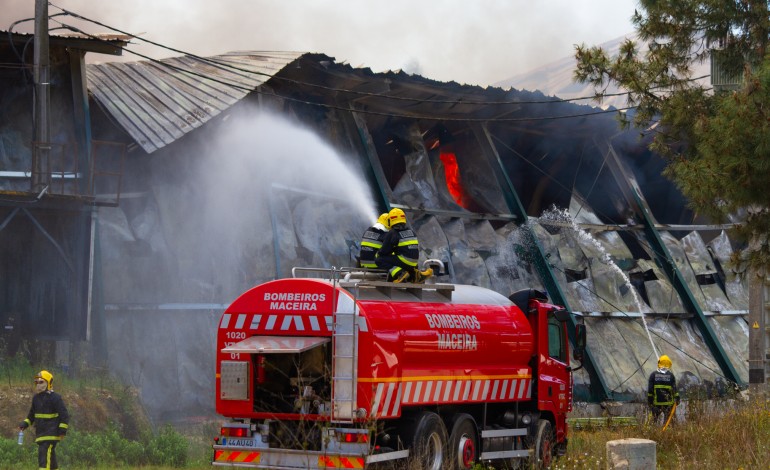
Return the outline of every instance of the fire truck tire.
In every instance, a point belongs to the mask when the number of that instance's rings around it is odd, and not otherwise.
[[[555,446],[555,438],[551,423],[547,420],[540,419],[538,422],[537,432],[535,437],[534,460],[534,466],[538,469],[546,469],[551,467],[553,461]]]
[[[455,415],[449,439],[448,452],[448,468],[454,470],[465,470],[473,468],[478,456],[477,452],[478,446],[477,429],[475,421],[472,416],[463,413]]]
[[[427,470],[443,470],[446,459],[447,437],[446,427],[440,417],[436,414],[432,412],[423,412],[416,420],[416,425],[413,429],[412,437],[408,441],[410,444],[411,465],[418,465],[415,467],[411,466],[408,468],[417,468]],[[408,435],[411,430],[407,430]]]

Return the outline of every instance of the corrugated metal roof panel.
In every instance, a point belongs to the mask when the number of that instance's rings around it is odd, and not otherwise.
[[[304,54],[300,52],[230,52],[229,53],[204,59],[188,56],[170,58],[157,61],[145,61],[125,63],[88,64],[87,72],[89,89],[94,97],[146,152],[150,153],[176,140],[234,104],[286,66]]]

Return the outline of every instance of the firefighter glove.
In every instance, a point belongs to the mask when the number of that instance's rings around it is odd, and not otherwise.
[[[30,425],[25,421],[23,421],[19,423],[19,429],[23,430],[25,429]]]

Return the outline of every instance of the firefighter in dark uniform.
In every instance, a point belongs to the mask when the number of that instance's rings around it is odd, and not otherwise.
[[[671,413],[674,403],[679,404],[680,399],[676,384],[676,379],[674,375],[671,371],[672,363],[670,359],[667,355],[661,355],[658,361],[658,366],[657,370],[653,371],[649,377],[647,394],[648,398],[648,403],[654,422],[658,422],[662,414],[664,423],[668,418]]]
[[[62,398],[59,394],[53,391],[52,383],[53,377],[50,372],[42,370],[35,377],[35,393],[29,413],[26,419],[19,424],[21,431],[34,424],[36,436],[35,441],[38,445],[38,461],[39,469],[58,469],[55,452],[55,447],[65,436],[68,429],[69,415]]]
[[[383,240],[387,233],[389,228],[388,213],[382,213],[375,224],[368,228],[364,233],[360,244],[359,261],[359,267],[363,268],[374,269],[378,267],[375,261],[376,255],[379,250],[382,246]]]
[[[388,270],[388,281],[398,283],[410,281],[416,283],[423,282],[426,277],[432,275],[432,269],[429,268],[422,272],[418,270],[419,248],[419,241],[413,229],[407,225],[406,217],[404,211],[399,208],[394,208],[389,212],[388,217],[390,230],[385,237],[376,259],[376,263],[379,268]]]

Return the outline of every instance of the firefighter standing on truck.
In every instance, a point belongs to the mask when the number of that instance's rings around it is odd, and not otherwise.
[[[55,447],[65,436],[68,429],[69,415],[63,400],[59,394],[53,391],[53,375],[44,369],[34,377],[35,393],[29,413],[26,419],[20,423],[19,427],[21,431],[34,424],[36,436],[35,441],[38,445],[38,465],[40,469],[58,469],[55,452]]]
[[[664,423],[668,420],[673,409],[674,403],[679,404],[680,399],[676,384],[676,379],[674,375],[671,371],[672,363],[670,359],[667,355],[661,355],[658,361],[658,366],[657,370],[653,371],[649,377],[648,384],[648,404],[652,414],[653,422],[658,422],[662,414]]]
[[[398,283],[410,281],[417,283],[423,282],[425,278],[431,276],[433,271],[429,268],[422,272],[418,270],[419,248],[419,241],[413,229],[408,226],[404,211],[399,208],[394,208],[388,213],[389,230],[384,239],[381,247],[377,254],[376,263],[378,267],[388,270],[388,281]]]
[[[376,255],[379,250],[382,246],[383,240],[387,233],[389,228],[388,213],[381,214],[376,222],[364,232],[360,245],[359,260],[359,268],[376,269],[377,265],[375,261]]]

